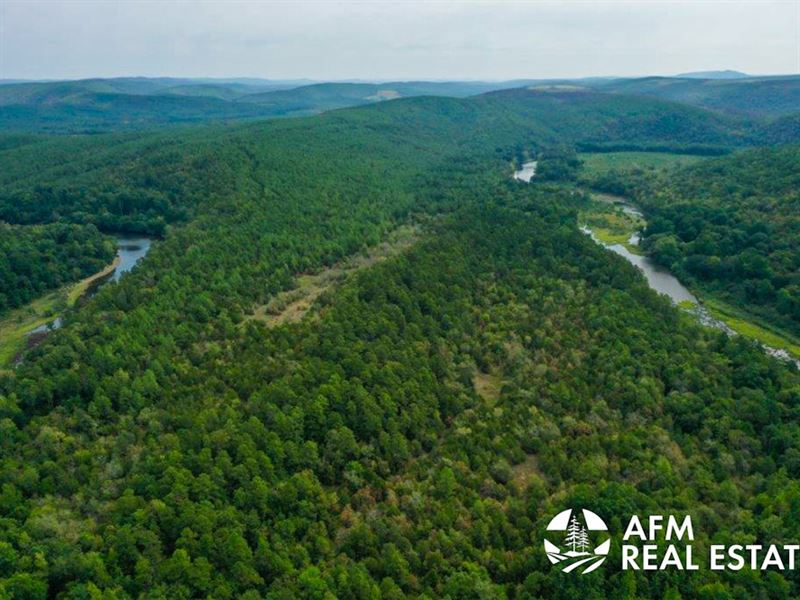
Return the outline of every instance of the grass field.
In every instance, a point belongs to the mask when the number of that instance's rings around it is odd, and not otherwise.
[[[93,282],[111,273],[119,263],[118,256],[114,261],[102,270],[74,284],[67,285],[28,304],[8,312],[4,317],[0,318],[0,368],[8,365],[12,360],[24,347],[26,337],[35,329],[53,320],[65,310],[73,306]]]
[[[611,170],[621,170],[638,168],[642,169],[655,168],[668,168],[678,166],[687,166],[704,159],[705,157],[693,155],[652,152],[611,152],[609,153],[582,153],[578,155],[583,164],[583,168],[586,175],[598,174]]]
[[[9,364],[16,354],[23,348],[25,339],[30,332],[54,319],[66,306],[66,291],[62,289],[37,299],[25,306],[11,311],[0,321],[0,368]]]

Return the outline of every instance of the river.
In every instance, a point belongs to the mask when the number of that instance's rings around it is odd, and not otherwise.
[[[703,325],[721,330],[730,335],[738,335],[735,331],[725,323],[711,315],[694,294],[689,290],[670,272],[656,263],[649,257],[633,253],[622,244],[608,244],[599,240],[590,228],[582,226],[581,231],[590,236],[595,242],[616,253],[641,270],[651,288],[658,292],[666,295],[677,305],[691,303],[693,307],[686,310],[697,318]],[[766,353],[785,362],[793,363],[800,370],[800,360],[794,358],[785,350],[761,344]],[[535,176],[536,162],[523,164],[523,168],[514,172],[514,179],[529,182]],[[621,198],[615,198],[614,203],[626,214],[643,219],[643,215],[637,207]],[[641,237],[638,232],[633,234],[629,240],[630,245],[638,246]],[[526,171],[530,164],[534,166]]]
[[[686,302],[697,304],[697,298],[667,270],[658,265],[649,257],[632,253],[628,248],[621,244],[606,244],[600,241],[589,227],[583,225],[580,230],[591,236],[593,240],[623,257],[643,272],[651,288],[670,297],[675,304]],[[628,242],[633,245],[638,245],[639,235],[635,233]]]
[[[136,238],[120,237],[116,239],[117,251],[114,268],[107,274],[93,282],[77,301],[82,302],[94,296],[98,290],[110,281],[116,282],[127,272],[131,271],[134,267],[149,251],[152,243],[152,239],[141,237]],[[44,324],[30,331],[27,335],[38,337],[62,326],[62,317],[58,316],[53,321]]]
[[[658,292],[666,295],[677,305],[688,302],[692,304],[693,308],[686,308],[687,312],[693,314],[703,325],[721,330],[730,335],[738,335],[735,331],[725,323],[711,315],[698,299],[673,275],[666,269],[662,267],[646,256],[635,254],[621,244],[607,244],[600,241],[588,227],[584,226],[580,230],[591,236],[594,241],[623,257],[642,271],[651,288]],[[762,343],[762,347],[767,354],[786,362],[792,363],[800,370],[800,360],[794,358],[786,350],[769,346]],[[621,199],[616,199],[615,204],[628,214],[643,219],[643,215],[639,209],[628,202]],[[638,246],[640,239],[639,233],[634,233],[629,240],[630,245]]]
[[[124,273],[129,272],[149,251],[151,246],[152,240],[148,238],[141,237],[135,238],[121,238],[117,238],[117,245],[118,249],[117,254],[120,260],[119,264],[113,272],[110,279],[113,281],[118,281]]]

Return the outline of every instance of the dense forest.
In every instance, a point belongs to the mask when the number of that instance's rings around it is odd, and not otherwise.
[[[16,368],[0,373],[0,595],[12,598],[682,598],[793,598],[800,592],[794,573],[622,573],[616,547],[608,564],[590,575],[569,579],[550,567],[540,545],[546,523],[566,505],[584,505],[605,516],[616,535],[630,513],[690,513],[702,524],[697,543],[741,538],[766,544],[798,539],[800,494],[800,376],[747,341],[702,328],[650,289],[637,269],[592,242],[576,228],[580,197],[566,184],[577,166],[566,145],[612,141],[641,145],[726,146],[749,142],[724,119],[659,101],[602,95],[515,91],[471,99],[415,98],[299,119],[163,133],[53,140],[18,140],[0,153],[1,216],[19,227],[37,223],[163,232],[164,238],[137,268],[78,309]],[[260,309],[306,275],[361,254],[411,222],[420,240],[400,254],[368,265],[320,294],[304,318],[275,326]],[[546,179],[530,187],[510,179],[511,162],[543,151]]]
[[[0,135],[0,221],[18,225],[62,223],[94,226],[106,233],[142,234],[162,238],[170,225],[185,223],[196,216],[196,208],[206,200],[227,194],[243,175],[236,161],[246,165],[253,161],[253,152],[235,139],[263,129],[261,124],[232,127],[213,126],[148,133],[115,134],[78,137],[55,137],[13,134]],[[580,91],[513,89],[465,99],[425,97],[379,105],[368,116],[371,128],[383,128],[388,137],[401,121],[408,119],[418,131],[428,130],[422,139],[437,147],[436,132],[454,136],[457,144],[488,145],[500,141],[513,145],[514,157],[535,149],[537,143],[550,148],[568,148],[571,143],[599,143],[608,138],[646,148],[666,144],[710,152],[752,142],[752,136],[741,131],[738,124],[705,111],[656,100]],[[121,80],[110,83],[91,81],[65,85],[22,85],[5,89],[7,97],[15,89],[26,100],[66,96],[72,99],[76,93],[140,93],[163,93],[163,82]],[[358,112],[320,116],[320,125],[347,140],[344,122],[364,120]],[[350,84],[300,87],[315,98],[341,88],[352,90]],[[265,135],[305,127],[304,121],[271,124]],[[422,93],[432,86],[405,84],[404,91]],[[43,273],[49,267],[39,264],[32,268]],[[63,272],[76,272],[65,265]],[[85,261],[93,256],[90,248]],[[48,286],[33,286],[40,291]],[[31,300],[30,293],[20,297]],[[266,94],[284,94],[277,90]]]

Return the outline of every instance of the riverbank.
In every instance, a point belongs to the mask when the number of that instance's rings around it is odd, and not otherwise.
[[[587,190],[590,200],[588,204],[578,215],[578,227],[596,242],[623,257],[642,271],[651,288],[669,297],[679,308],[695,317],[701,324],[724,331],[730,335],[740,335],[759,342],[768,354],[791,363],[800,369],[800,340],[768,323],[763,323],[756,317],[726,304],[712,297],[704,296],[702,290],[688,287],[665,268],[655,263],[639,246],[640,234],[647,224],[642,212],[626,198]],[[535,175],[535,163],[525,163],[521,168],[513,173],[514,179],[527,182]]]
[[[594,240],[627,259],[642,271],[653,289],[666,294],[682,309],[694,315],[702,324],[755,340],[763,346],[766,352],[778,358],[792,362],[800,368],[800,341],[770,324],[762,322],[754,316],[707,295],[695,286],[690,288],[667,271],[652,261],[639,246],[639,232],[647,225],[642,213],[626,199],[605,194],[591,193],[592,202],[588,208],[579,214],[579,225],[583,231],[590,234]]]
[[[117,255],[112,262],[107,267],[91,276],[84,279],[72,286],[67,295],[67,306],[72,307],[80,297],[84,295],[91,285],[95,282],[106,277],[112,273],[118,268],[122,261],[121,256]]]
[[[590,192],[591,202],[585,210],[578,212],[579,226],[591,229],[595,237],[604,244],[611,245],[620,244],[633,254],[643,255],[644,253],[638,244],[639,233],[646,225],[643,215],[623,198],[595,192]]]
[[[754,339],[767,346],[788,352],[792,356],[800,360],[800,339],[782,330],[778,330],[773,326],[742,310],[709,296],[703,298],[703,303],[707,310],[716,318],[723,322],[738,334]]]
[[[13,310],[0,320],[0,367],[8,365],[17,354],[24,349],[27,338],[38,329],[42,328],[53,321],[66,310],[74,306],[78,300],[94,282],[111,274],[121,264],[121,258],[118,254],[112,262],[100,271],[75,283],[66,285],[59,289],[33,301],[26,305]]]
[[[43,340],[53,330],[61,326],[61,315],[76,305],[81,299],[90,297],[103,285],[108,281],[117,281],[125,273],[131,270],[149,251],[152,241],[148,238],[129,238],[119,237],[117,241],[117,253],[113,261],[101,270],[77,282],[67,285],[10,312],[0,319],[0,369],[8,366],[28,348],[34,346]]]

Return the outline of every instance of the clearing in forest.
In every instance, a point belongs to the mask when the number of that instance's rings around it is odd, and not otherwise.
[[[473,377],[473,383],[476,393],[482,398],[490,404],[494,404],[499,398],[503,383],[502,377],[493,374],[476,371]]]
[[[263,322],[270,328],[301,320],[311,308],[321,294],[353,273],[371,266],[383,260],[397,255],[414,244],[419,239],[420,229],[415,225],[403,225],[390,233],[386,240],[375,246],[368,248],[365,252],[351,256],[315,274],[303,274],[296,278],[297,287],[277,295],[266,304],[256,307],[253,313],[245,318],[245,322],[255,320]]]

